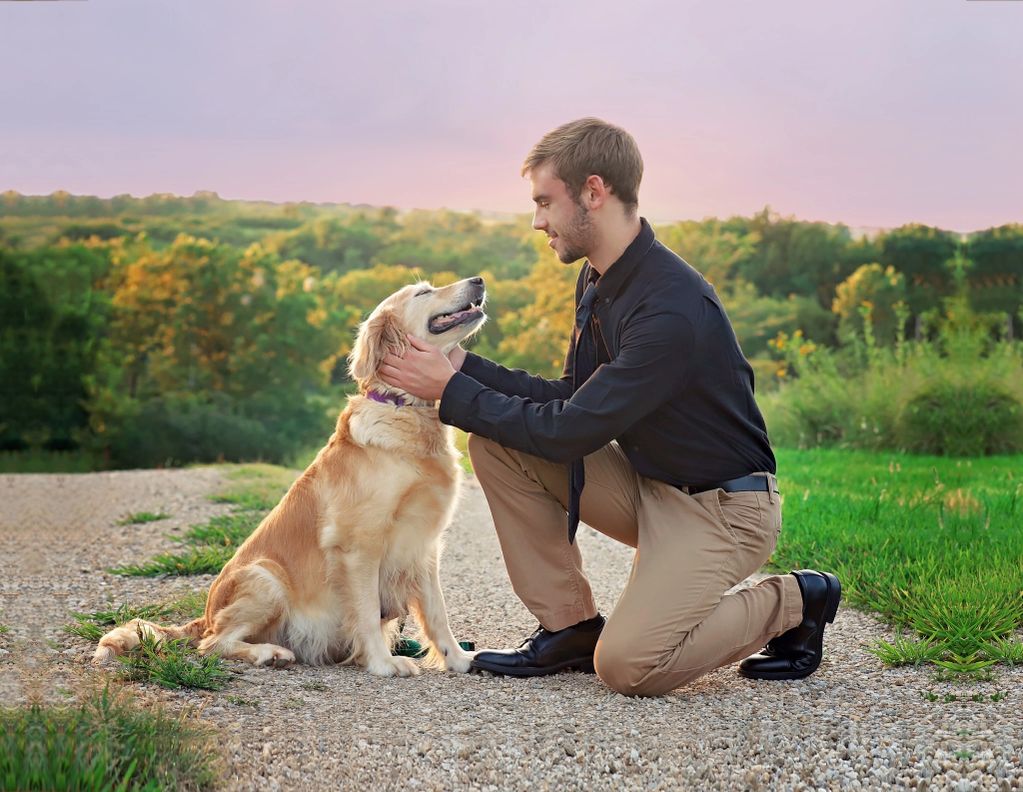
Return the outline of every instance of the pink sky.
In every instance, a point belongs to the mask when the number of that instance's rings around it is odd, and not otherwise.
[[[540,136],[563,121],[594,114],[630,129],[639,142],[647,166],[640,198],[643,214],[660,221],[753,213],[768,204],[781,214],[875,228],[920,221],[963,232],[1023,219],[1023,1],[905,0],[702,2],[419,0],[376,2],[233,0],[88,0],[84,2],[0,2],[0,188],[41,195],[59,189],[85,195],[215,192],[226,198],[323,201],[529,212],[529,185],[517,175],[523,156]]]

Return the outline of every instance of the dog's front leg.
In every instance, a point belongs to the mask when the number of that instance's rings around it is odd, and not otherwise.
[[[468,672],[473,655],[464,651],[454,638],[449,623],[439,577],[439,557],[435,554],[430,560],[417,581],[411,604],[417,618],[432,646],[432,660],[443,664],[447,670],[463,673]]]
[[[380,676],[411,676],[420,673],[418,665],[408,657],[392,656],[383,636],[380,624],[379,559],[354,551],[343,555],[352,611],[348,619],[355,662],[362,666],[370,673]]]

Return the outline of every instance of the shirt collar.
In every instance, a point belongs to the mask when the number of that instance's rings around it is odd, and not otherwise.
[[[647,254],[655,241],[654,232],[645,218],[640,218],[641,228],[638,234],[622,254],[606,271],[602,276],[586,262],[590,268],[588,279],[590,283],[595,283],[598,297],[609,299],[617,295],[634,270],[639,261]]]

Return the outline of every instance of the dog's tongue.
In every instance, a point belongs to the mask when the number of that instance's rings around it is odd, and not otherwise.
[[[433,321],[433,325],[438,328],[445,328],[459,322],[461,319],[470,315],[475,311],[472,308],[438,317]]]

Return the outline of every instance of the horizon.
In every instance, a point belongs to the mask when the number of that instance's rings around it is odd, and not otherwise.
[[[157,192],[141,195],[122,193],[103,195],[76,193],[57,189],[54,193],[40,194],[28,194],[9,189],[5,190],[0,189],[0,197],[7,192],[14,192],[24,198],[47,198],[62,191],[72,198],[85,198],[92,197],[105,200],[126,196],[134,200],[142,200],[153,197],[166,197],[181,199],[209,196],[219,201],[267,205],[277,207],[309,205],[322,208],[343,207],[355,210],[366,209],[393,209],[401,215],[416,212],[448,212],[477,215],[503,222],[511,222],[517,219],[529,220],[533,211],[528,209],[520,212],[444,206],[427,207],[423,206],[402,207],[391,204],[375,204],[332,201],[280,201],[258,198],[240,198],[223,196],[214,190],[198,190],[188,195],[163,192]],[[769,204],[753,212],[720,216],[707,216],[700,218],[670,218],[652,217],[640,212],[652,225],[661,226],[687,222],[723,221],[733,217],[750,217],[767,209],[772,217],[806,223],[819,223],[832,226],[844,226],[855,236],[861,234],[868,235],[888,232],[902,226],[855,226],[842,221],[815,220],[780,211]],[[965,230],[946,228],[939,226],[927,226],[964,237],[999,227],[995,226]],[[1014,225],[1022,223],[1011,222],[1001,225]],[[911,222],[902,225],[924,225]]]
[[[1023,110],[1016,75],[1023,73],[1023,3],[977,3],[960,0],[865,0],[848,9],[800,0],[769,7],[749,2],[717,7],[691,2],[664,7],[652,0],[638,0],[626,18],[617,3],[570,0],[539,12],[528,6],[439,0],[428,7],[406,0],[378,7],[310,0],[297,11],[266,0],[149,2],[97,0],[85,3],[0,3],[0,67],[20,77],[0,85],[5,122],[0,132],[0,182],[23,194],[130,195],[217,193],[227,200],[348,204],[511,214],[531,212],[528,181],[519,177],[519,165],[532,144],[557,124],[591,114],[623,126],[636,137],[646,162],[640,211],[658,223],[753,214],[768,205],[784,217],[879,230],[916,222],[962,233],[1023,221],[1023,194],[1015,180],[1023,170]]]

